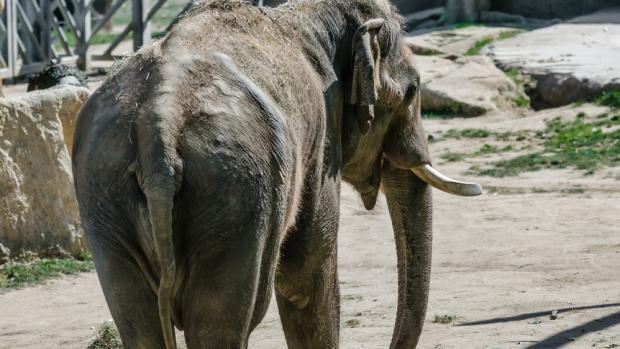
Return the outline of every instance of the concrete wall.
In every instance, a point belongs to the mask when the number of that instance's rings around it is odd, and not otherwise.
[[[620,0],[492,0],[492,10],[522,15],[527,17],[538,18],[568,18],[587,14],[607,7],[620,6]]]
[[[607,7],[620,6],[620,0],[491,0],[491,10],[521,15],[534,18],[568,18],[587,14]],[[405,14],[445,5],[446,0],[392,0],[392,3],[396,5],[400,10],[402,14]]]
[[[402,14],[405,14],[419,11],[431,8],[444,6],[445,0],[391,0],[394,5],[398,8]]]

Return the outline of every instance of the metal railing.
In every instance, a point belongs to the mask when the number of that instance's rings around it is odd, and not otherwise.
[[[88,70],[93,60],[112,60],[120,56],[113,53],[121,43],[131,41],[131,50],[134,51],[152,39],[151,22],[156,14],[168,0],[6,0],[4,13],[0,22],[0,77],[6,79],[25,75],[39,71],[52,60],[68,64],[76,63],[81,69]],[[104,31],[114,16],[122,12],[124,16],[130,15],[127,22],[120,25],[121,30],[115,33],[105,33],[108,40],[104,43],[93,44],[95,39]],[[94,10],[95,4],[100,1],[105,3],[105,10],[100,13]]]

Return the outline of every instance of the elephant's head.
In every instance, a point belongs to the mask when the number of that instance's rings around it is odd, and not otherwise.
[[[413,54],[401,38],[401,31],[399,19],[390,11],[384,18],[365,19],[352,36],[351,61],[344,97],[349,99],[344,109],[342,142],[343,150],[343,178],[354,186],[361,196],[366,208],[370,209],[374,206],[380,187],[385,192],[394,229],[398,260],[399,286],[397,318],[391,348],[414,348],[418,340],[426,311],[430,274],[432,235],[432,208],[430,186],[458,195],[472,196],[481,194],[480,185],[455,181],[441,174],[432,167],[426,137],[422,127],[420,107],[420,76],[413,64]]]

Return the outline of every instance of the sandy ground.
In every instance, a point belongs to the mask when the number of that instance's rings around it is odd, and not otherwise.
[[[488,189],[478,198],[460,198],[435,191],[435,232],[433,268],[430,303],[420,348],[612,348],[620,346],[620,180],[619,169],[602,169],[590,176],[571,170],[534,172],[508,179],[474,178]],[[394,319],[396,294],[395,249],[386,203],[382,197],[374,211],[365,211],[353,190],[347,186],[343,188],[339,260],[342,300],[342,348],[388,348]],[[95,273],[51,280],[43,285],[0,294],[0,348],[84,348],[93,336],[95,328],[110,318]],[[590,105],[575,108],[564,108],[537,113],[529,112],[490,115],[474,119],[425,120],[427,132],[438,137],[449,128],[482,127],[494,130],[540,129],[544,120],[555,116],[572,117],[580,111],[590,115],[597,115],[606,110]],[[274,303],[269,312],[251,339],[249,347],[263,349],[286,348]],[[431,144],[436,160],[442,152],[478,149],[483,142],[477,139],[441,141]],[[444,172],[457,176],[472,164],[491,160],[491,156],[442,164],[441,160],[435,161]],[[454,315],[457,319],[449,324],[432,323],[435,315]],[[552,310],[560,311],[557,320],[550,320]]]

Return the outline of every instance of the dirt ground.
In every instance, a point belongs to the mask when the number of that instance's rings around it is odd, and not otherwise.
[[[487,189],[481,197],[461,198],[435,191],[434,255],[430,302],[427,319],[419,348],[614,348],[620,345],[620,169],[607,168],[588,175],[576,170],[549,170],[533,172],[510,178],[472,177]],[[351,187],[343,186],[339,260],[342,299],[341,340],[343,348],[387,348],[390,340],[395,313],[396,289],[395,248],[385,201],[382,197],[374,211],[366,212]],[[90,273],[50,281],[43,285],[0,294],[0,348],[85,348],[95,333],[95,328],[110,317],[95,274]],[[538,112],[497,113],[473,119],[425,120],[426,132],[438,138],[450,128],[484,128],[497,131],[543,128],[544,120],[556,116],[573,117],[579,112],[594,116],[606,110],[590,105]],[[458,152],[479,148],[483,142],[478,139],[449,139],[431,144],[438,169],[457,177],[471,165],[509,155],[503,154],[446,163],[438,158],[447,151]],[[274,302],[264,320],[251,337],[250,348],[266,349],[286,348]],[[435,315],[456,317],[450,324],[434,323]],[[559,312],[556,320],[549,317],[554,310]]]

